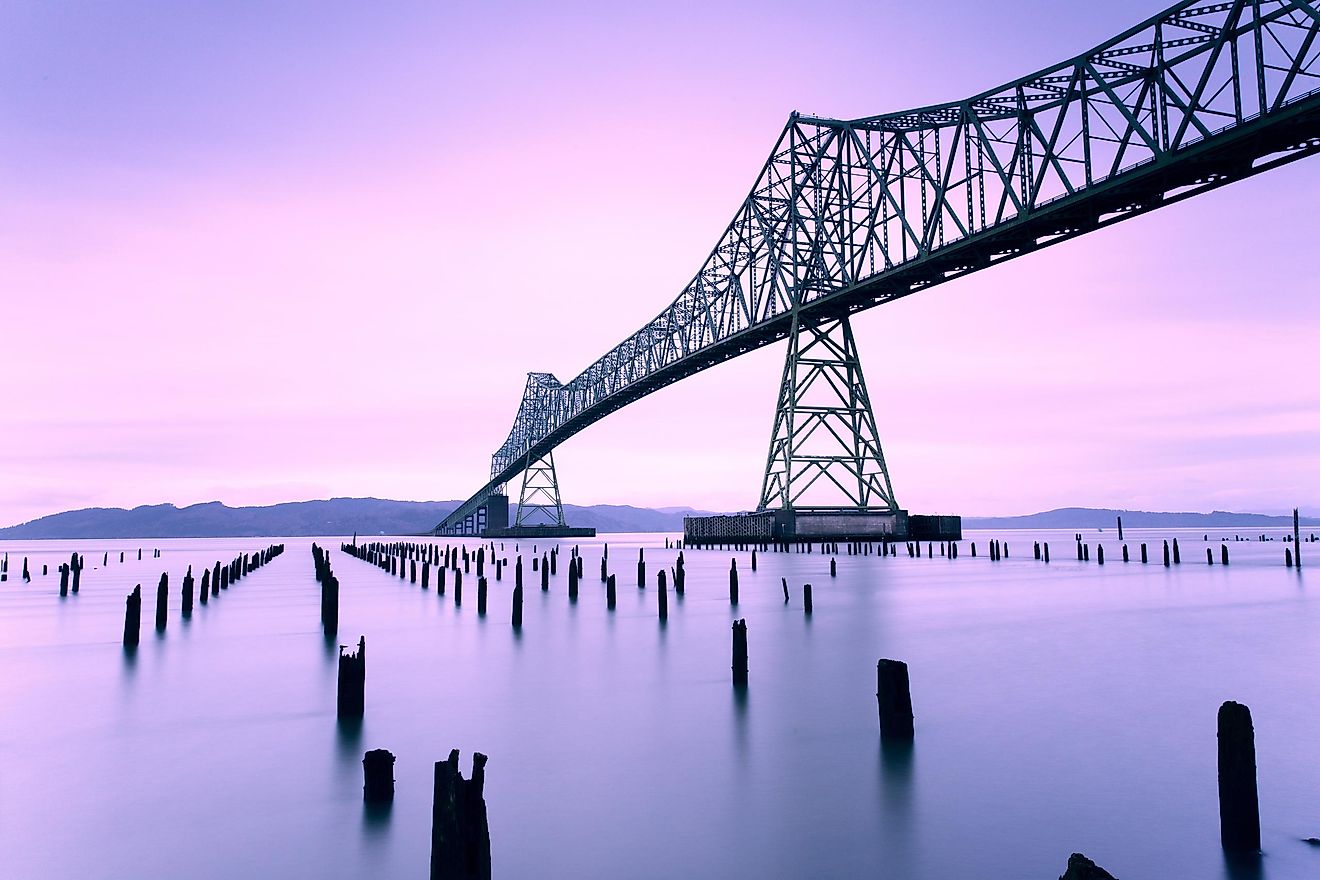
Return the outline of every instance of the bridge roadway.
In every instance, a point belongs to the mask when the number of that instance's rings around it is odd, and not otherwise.
[[[1181,2],[1082,55],[963,101],[848,121],[792,114],[754,186],[700,271],[668,308],[566,385],[545,373],[531,373],[511,434],[492,457],[491,480],[436,527],[437,533],[462,532],[485,501],[531,462],[596,421],[659,388],[787,336],[795,308],[804,322],[850,315],[1314,154],[1320,141],[1320,0],[1238,0],[1222,3]]]

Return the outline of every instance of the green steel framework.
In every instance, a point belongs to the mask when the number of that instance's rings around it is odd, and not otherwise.
[[[960,101],[848,121],[792,114],[745,201],[694,278],[660,314],[565,385],[549,374],[531,374],[512,429],[492,458],[490,481],[436,527],[439,533],[470,533],[482,517],[486,499],[522,469],[577,432],[623,406],[701,370],[796,333],[1320,152],[1320,0],[1236,0],[1220,3],[1181,2],[1087,52],[1021,79]]]

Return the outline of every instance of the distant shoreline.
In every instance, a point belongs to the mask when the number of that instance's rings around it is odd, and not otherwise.
[[[367,536],[423,536],[458,505],[458,501],[418,502],[368,498],[340,498],[232,508],[217,501],[180,508],[168,503],[134,508],[94,508],[58,513],[0,530],[0,540],[55,540],[284,537]],[[1292,516],[1233,512],[1154,512],[1096,508],[1070,507],[1019,516],[969,516],[962,518],[965,530],[1030,530],[1069,529],[1081,531],[1115,530],[1120,516],[1126,529],[1172,528],[1251,531],[1292,527]],[[618,505],[564,506],[565,519],[572,525],[595,527],[600,534],[681,532],[685,515],[708,515],[710,511],[671,507],[655,509]],[[1309,530],[1320,526],[1320,518],[1303,516],[1300,524]]]

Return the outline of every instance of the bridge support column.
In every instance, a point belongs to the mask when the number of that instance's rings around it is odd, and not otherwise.
[[[548,525],[562,528],[566,526],[557,480],[552,451],[533,461],[529,459],[528,466],[524,472],[515,523],[515,527],[539,525]]]
[[[759,508],[789,512],[810,510],[838,514],[893,514],[896,520],[903,519],[892,490],[854,338],[847,317],[830,319],[814,324],[800,323],[795,315],[783,373]]]

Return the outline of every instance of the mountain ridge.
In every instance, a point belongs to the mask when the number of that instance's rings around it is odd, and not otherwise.
[[[52,514],[0,530],[0,539],[52,540],[61,539],[117,538],[255,537],[347,535],[409,535],[426,533],[459,505],[459,501],[397,501],[388,499],[340,497],[260,506],[230,507],[216,500],[181,507],[165,503],[126,508],[92,507]],[[1154,512],[1099,508],[1067,507],[1025,515],[963,518],[964,529],[1072,528],[1076,529],[1112,528],[1120,515],[1128,528],[1181,527],[1290,527],[1292,516],[1220,511],[1200,512]],[[681,532],[683,516],[711,513],[679,505],[654,509],[608,504],[581,506],[565,504],[565,519],[574,526],[594,527],[600,532]],[[1303,526],[1320,526],[1320,518],[1302,517]]]

